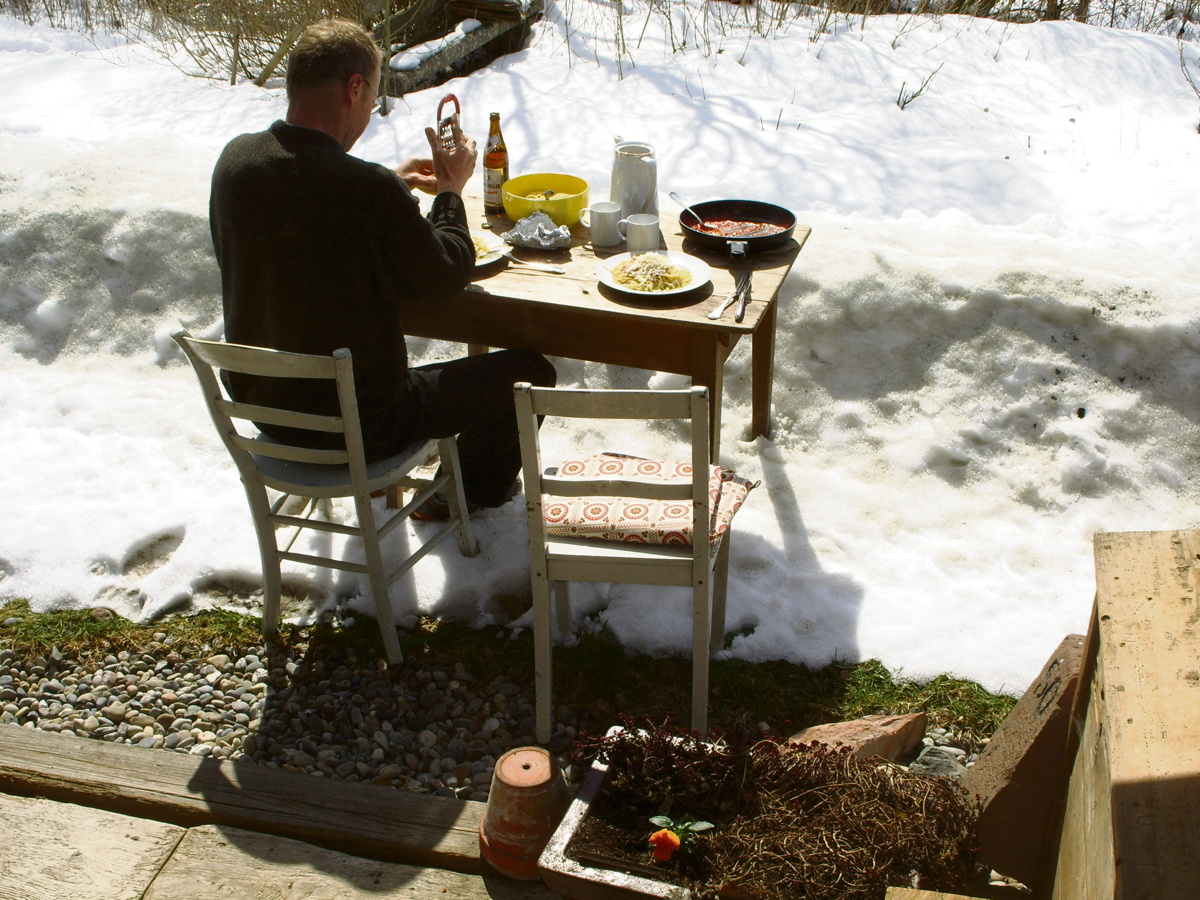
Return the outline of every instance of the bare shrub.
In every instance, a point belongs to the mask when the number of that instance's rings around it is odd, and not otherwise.
[[[363,0],[273,0],[266,2],[254,0],[143,0],[147,15],[146,29],[157,38],[176,44],[188,54],[202,73],[212,76],[227,74],[233,81],[240,75],[263,82],[274,71],[307,25],[324,17],[336,16],[367,24],[368,16]]]
[[[123,32],[132,37],[147,36],[182,50],[202,75],[232,79],[253,78],[261,83],[276,70],[306,26],[324,17],[343,17],[374,29],[389,47],[431,39],[430,29],[445,24],[447,4],[439,0],[198,0],[0,0],[0,12],[27,22],[45,22],[54,26],[90,32],[102,29]]]

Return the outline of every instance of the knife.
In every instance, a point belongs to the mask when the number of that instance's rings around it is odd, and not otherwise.
[[[742,286],[742,292],[735,311],[735,322],[739,323],[743,320],[746,310],[747,304],[751,296],[751,291],[752,271],[745,272],[745,279]]]
[[[708,318],[712,320],[716,320],[720,319],[726,309],[740,298],[743,289],[746,283],[748,273],[745,272],[737,274],[735,282],[735,289],[720,305],[708,314]]]

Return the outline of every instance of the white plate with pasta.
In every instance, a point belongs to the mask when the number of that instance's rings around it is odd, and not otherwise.
[[[472,232],[472,239],[475,249],[476,256],[475,263],[476,267],[487,265],[501,259],[508,245],[498,236],[490,233],[478,233]]]
[[[613,289],[630,294],[661,296],[683,293],[704,286],[711,279],[711,270],[705,262],[687,254],[671,251],[660,252],[626,253],[603,260],[598,264],[596,272],[601,283]]]

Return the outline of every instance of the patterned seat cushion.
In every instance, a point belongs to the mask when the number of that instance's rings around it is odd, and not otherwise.
[[[692,502],[630,499],[618,497],[565,497],[546,495],[543,499],[543,513],[549,535],[561,537],[584,537],[602,540],[690,546],[692,542]],[[568,477],[691,482],[692,464],[654,460],[605,453],[583,459],[565,461],[559,466],[558,475]],[[712,512],[709,536],[710,545],[718,544],[749,491],[756,485],[730,471],[713,465],[709,476],[709,499]]]

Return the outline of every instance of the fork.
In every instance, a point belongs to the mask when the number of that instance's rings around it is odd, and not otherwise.
[[[565,274],[566,270],[562,267],[555,265],[541,263],[523,260],[514,255],[511,250],[504,250],[500,254],[512,261],[536,270],[557,274]]]
[[[749,278],[749,271],[739,272],[736,278],[735,287],[734,291],[715,309],[708,314],[709,320],[715,320],[720,319],[729,306],[738,300],[748,284]]]

